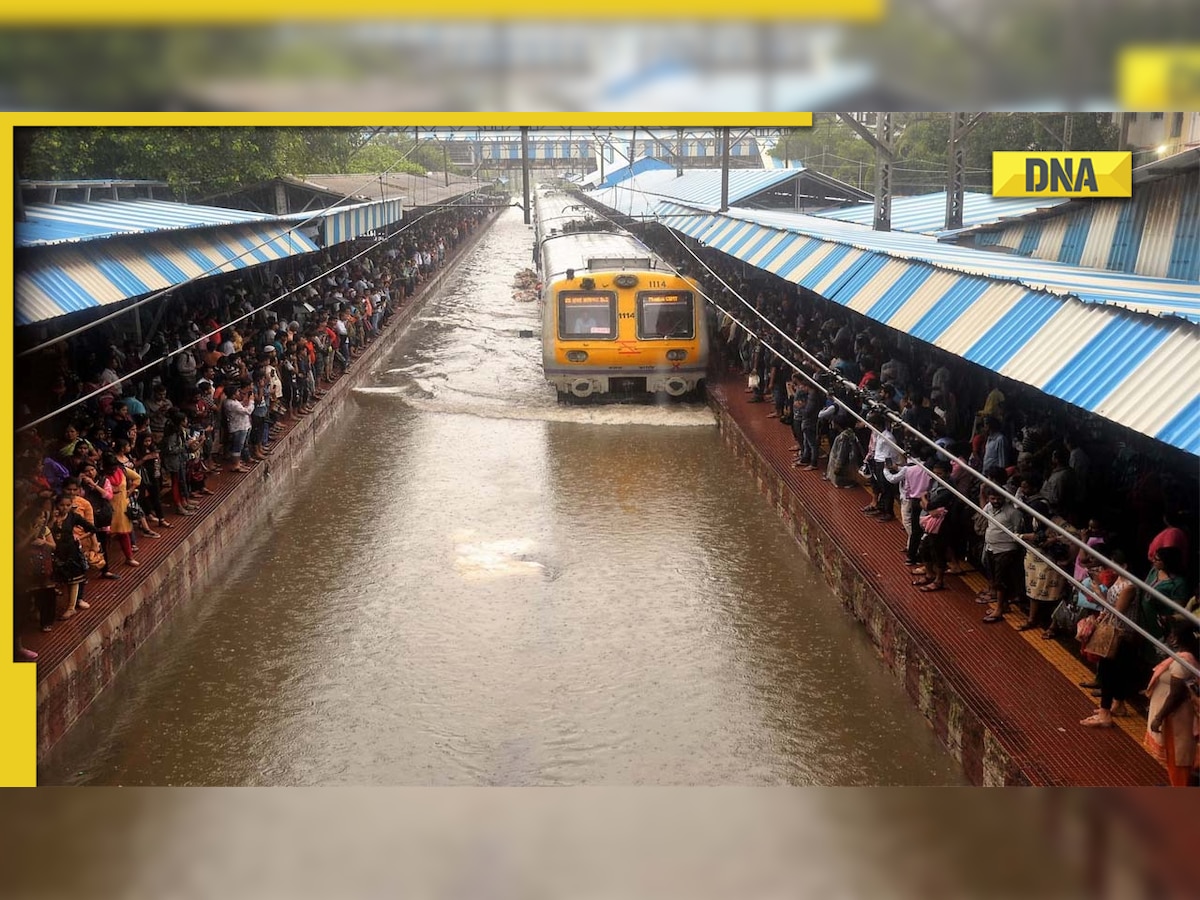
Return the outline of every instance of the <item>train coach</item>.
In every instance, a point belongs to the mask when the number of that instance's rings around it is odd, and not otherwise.
[[[542,284],[541,302],[544,375],[555,388],[560,400],[652,398],[656,396],[679,398],[697,396],[702,390],[708,361],[709,345],[703,299],[695,282],[678,274],[633,235],[592,214],[572,194],[551,192],[538,195],[535,224],[537,260]]]

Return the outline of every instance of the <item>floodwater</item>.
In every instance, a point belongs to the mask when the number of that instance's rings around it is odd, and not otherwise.
[[[513,275],[529,262],[532,233],[514,208],[500,219],[412,324],[386,362],[305,462],[305,471],[262,512],[261,522],[202,593],[181,606],[39,768],[40,784],[203,785],[655,785],[961,784],[959,770],[737,462],[723,447],[712,415],[704,405],[560,407],[540,375],[540,344],[519,332],[538,329],[536,305],[513,297]]]

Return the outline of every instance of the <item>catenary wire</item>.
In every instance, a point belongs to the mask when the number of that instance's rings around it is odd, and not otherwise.
[[[1191,621],[1200,624],[1200,619],[1172,599],[1167,597],[1091,547],[1083,543],[1000,486],[959,460],[959,465],[982,483],[1069,540],[1079,549],[1083,549],[1159,601],[1182,614]],[[1155,646],[1199,677],[1200,669],[1193,665],[1112,605],[1098,593],[1088,589],[1035,546],[1025,541],[1020,534],[987,517],[1002,531],[1061,575],[1070,583]],[[735,298],[821,370],[834,376],[845,386],[857,392],[857,388],[792,339],[777,326],[757,310],[689,247],[668,227],[669,234]],[[701,290],[703,298],[726,316],[735,325],[757,340],[798,374],[820,389],[837,405],[876,434],[878,430],[860,414],[770,344],[761,338],[735,315]],[[979,505],[921,463],[916,463],[935,480],[970,508],[986,515]],[[880,404],[879,410],[928,445],[936,452],[944,455],[945,450]],[[619,223],[597,209],[601,216],[620,228]]]
[[[158,357],[149,363],[131,372],[125,374],[113,381],[56,409],[18,427],[15,432],[20,433],[52,419],[73,408],[111,390],[113,386],[135,378],[165,361],[207,340],[223,330],[241,322],[333,274],[384,243],[396,237],[425,218],[446,207],[437,207],[429,210],[384,238],[377,239],[369,246],[340,263],[329,268],[310,279],[288,290],[251,311],[231,320],[215,329]]]
[[[202,279],[222,274],[225,266],[257,251],[267,245],[269,241],[259,241],[233,258],[217,264],[186,280],[156,291],[137,301],[72,330],[17,353],[15,358],[23,358],[86,332],[151,302]],[[285,235],[290,238],[292,234],[307,225],[344,201],[355,195],[356,191],[352,190],[329,207],[315,212],[306,219],[287,229]],[[387,175],[417,149],[416,145],[382,172],[373,174],[359,187],[365,187]]]

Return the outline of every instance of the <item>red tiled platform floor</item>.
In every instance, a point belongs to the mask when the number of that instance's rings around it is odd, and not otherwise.
[[[837,490],[820,478],[823,470],[803,471],[792,466],[794,440],[790,428],[767,416],[773,410],[770,403],[750,403],[743,376],[731,375],[711,382],[709,396],[728,411],[738,426],[804,505],[809,515],[851,556],[856,567],[966,703],[999,740],[1016,765],[1034,785],[1146,786],[1166,784],[1165,771],[1123,729],[1085,729],[1078,723],[1095,709],[1085,695],[1007,623],[986,626],[981,620],[985,610],[960,578],[948,576],[944,592],[921,593],[914,587],[901,553],[906,538],[899,520],[881,523],[859,512],[870,497],[863,488]]]

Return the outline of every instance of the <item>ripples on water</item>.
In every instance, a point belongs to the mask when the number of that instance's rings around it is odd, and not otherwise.
[[[713,415],[704,405],[560,406],[542,378],[539,341],[518,335],[538,328],[536,305],[512,299],[512,276],[529,261],[531,233],[512,210],[497,223],[439,297],[431,298],[370,384],[359,389],[337,427],[327,431],[292,488],[281,492],[208,590],[181,609],[127,667],[40,772],[44,782],[216,784],[922,784],[961,782],[952,762],[745,474],[722,446]]]

